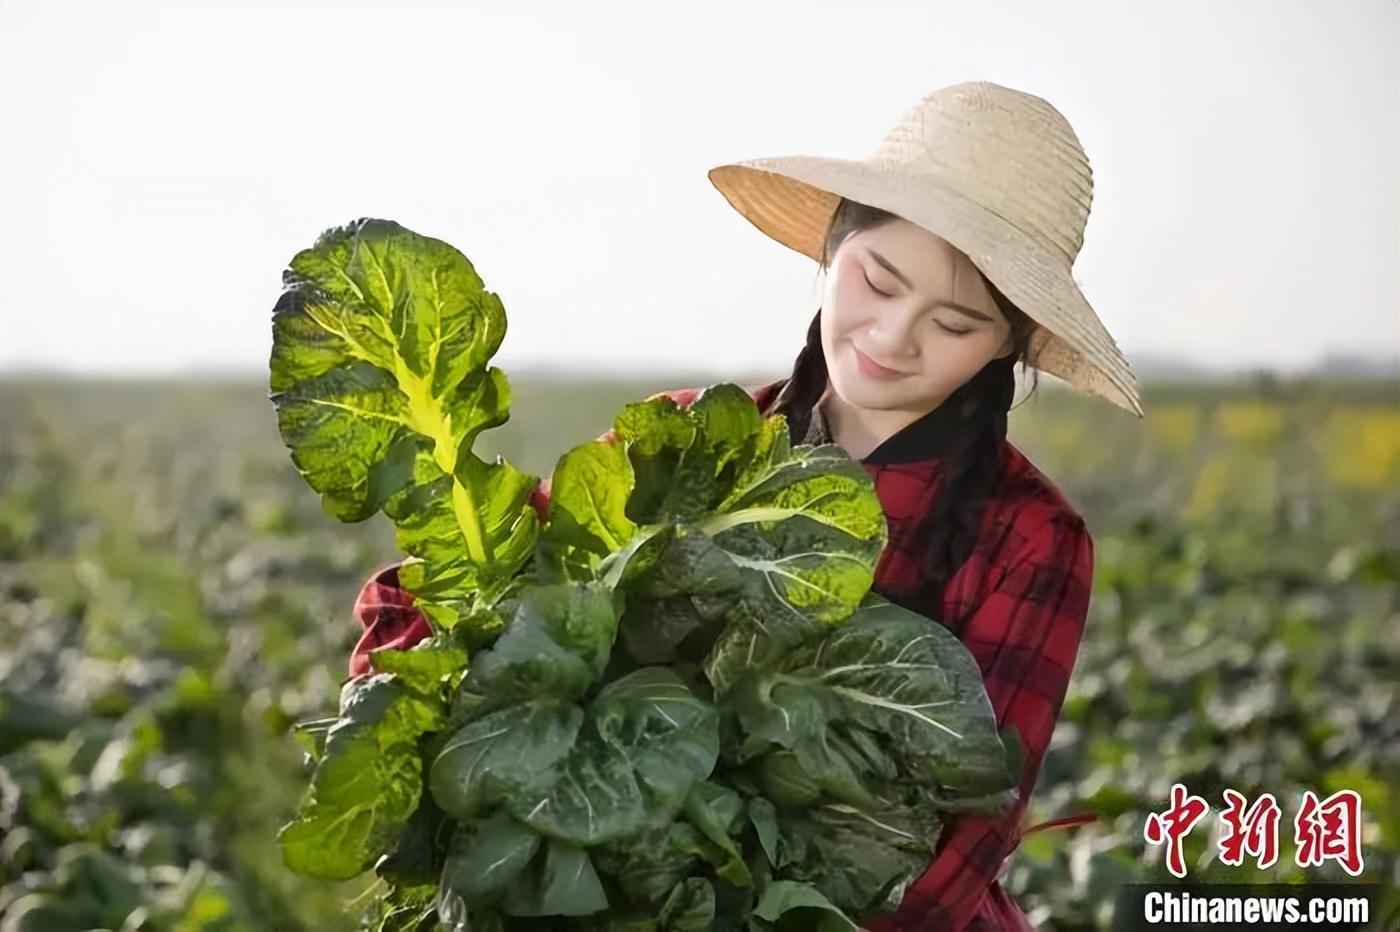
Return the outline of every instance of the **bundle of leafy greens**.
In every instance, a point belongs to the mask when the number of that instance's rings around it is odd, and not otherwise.
[[[345,880],[373,868],[385,884],[367,923],[373,928],[673,930],[854,928],[860,915],[890,910],[929,861],[944,817],[954,811],[1002,812],[1014,799],[1021,754],[1013,733],[1000,734],[972,656],[945,628],[870,591],[887,527],[869,475],[837,445],[792,445],[784,418],[761,416],[751,396],[736,384],[713,384],[686,408],[663,396],[626,406],[615,418],[616,443],[592,441],[565,452],[553,470],[551,503],[542,519],[529,500],[538,478],[472,453],[475,436],[507,421],[511,390],[503,372],[488,365],[507,331],[503,306],[457,249],[387,221],[367,219],[327,231],[292,260],[273,319],[270,395],[292,460],[335,518],[356,522],[383,511],[408,557],[398,575],[434,628],[414,649],[373,652],[374,674],[345,683],[338,718],[298,726],[315,771],[297,815],[278,836],[289,868],[314,877]]]

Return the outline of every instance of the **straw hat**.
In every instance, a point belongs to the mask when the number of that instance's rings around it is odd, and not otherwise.
[[[1044,99],[989,82],[968,82],[945,87],[926,96],[900,120],[870,157],[859,161],[806,155],[755,159],[713,167],[707,176],[733,207],[767,236],[816,260],[840,197],[887,210],[940,236],[964,253],[1012,302],[1038,324],[1031,340],[1038,368],[1143,417],[1136,376],[1070,273],[1081,245],[1092,198],[1092,173],[1086,154],[1066,118]]]

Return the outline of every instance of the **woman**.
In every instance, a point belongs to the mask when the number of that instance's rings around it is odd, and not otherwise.
[[[950,628],[976,657],[999,724],[1017,729],[1025,751],[1019,803],[1003,816],[950,819],[926,870],[906,891],[897,913],[865,923],[870,931],[1030,929],[1030,922],[996,877],[1023,834],[1021,826],[1074,665],[1092,586],[1093,545],[1083,519],[1056,487],[1005,438],[1016,362],[1053,373],[1140,416],[1136,379],[1071,277],[1092,193],[1089,165],[1069,124],[1045,100],[993,84],[975,81],[931,93],[894,128],[874,156],[861,162],[808,156],[757,160],[713,168],[709,178],[737,210],[767,235],[813,258],[826,275],[822,301],[789,377],[748,389],[762,411],[786,415],[795,442],[840,444],[872,477],[889,525],[889,539],[875,570],[875,591]],[[428,634],[428,625],[396,582],[395,563],[368,580],[355,607],[365,632],[350,665],[354,676],[367,672],[369,649],[407,646]],[[662,393],[688,406],[698,387]],[[548,505],[548,481],[535,494],[537,508]]]

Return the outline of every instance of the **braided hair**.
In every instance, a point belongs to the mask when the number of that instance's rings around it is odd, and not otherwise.
[[[946,584],[972,551],[985,502],[994,492],[1001,473],[1000,451],[1007,432],[1007,418],[1015,390],[1014,365],[1019,360],[1024,370],[1031,364],[1029,342],[1036,324],[1013,304],[984,276],[983,281],[1011,326],[1014,351],[992,361],[940,403],[953,405],[970,439],[951,455],[942,476],[943,485],[930,518],[925,567],[917,586],[911,590],[885,593],[891,600],[910,608],[940,606]],[[785,415],[794,441],[807,435],[813,409],[828,388],[828,369],[822,344],[820,307],[808,326],[805,344],[796,356],[790,377],[764,413]],[[843,198],[836,208],[822,250],[820,269],[828,268],[831,254],[850,234],[892,221],[897,215]]]

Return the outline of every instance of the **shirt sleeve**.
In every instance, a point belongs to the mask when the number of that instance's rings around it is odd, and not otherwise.
[[[378,569],[364,582],[355,600],[353,614],[362,627],[362,635],[352,651],[348,667],[350,678],[364,676],[373,672],[369,659],[370,651],[382,648],[407,649],[427,637],[432,632],[427,619],[413,604],[413,595],[399,586],[397,573],[402,561],[396,561]]]
[[[960,637],[977,659],[999,727],[1010,725],[1020,733],[1025,755],[1018,802],[1008,813],[993,817],[966,815],[952,817],[946,823],[929,867],[908,889],[896,913],[864,924],[872,932],[955,932],[986,928],[977,915],[1004,861],[1019,843],[1027,806],[1067,690],[1088,609],[1093,569],[1093,544],[1082,517],[1062,511],[1041,522],[1015,549],[1018,555],[998,585],[969,618]]]

